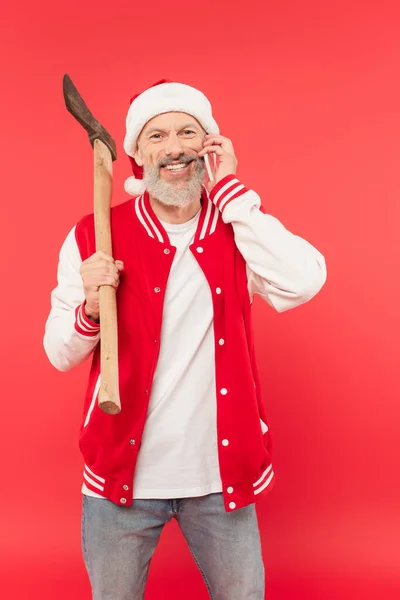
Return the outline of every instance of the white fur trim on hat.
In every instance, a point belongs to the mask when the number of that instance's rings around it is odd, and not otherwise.
[[[138,196],[142,195],[145,191],[146,187],[142,179],[138,179],[133,176],[126,178],[124,184],[124,188],[127,193],[133,196]]]
[[[152,87],[146,90],[134,99],[131,104],[126,119],[126,133],[123,146],[125,151],[129,156],[133,157],[136,149],[136,142],[139,135],[146,123],[155,116],[168,112],[185,112],[196,118],[207,133],[219,134],[219,128],[212,115],[211,104],[205,95],[200,91],[188,85],[180,83],[163,83]]]

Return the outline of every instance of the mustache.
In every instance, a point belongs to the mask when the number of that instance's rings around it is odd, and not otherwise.
[[[169,158],[161,159],[157,164],[157,168],[161,168],[168,165],[175,164],[178,162],[188,164],[193,161],[195,160],[200,162],[204,162],[204,161],[203,157],[199,157],[195,154],[182,154],[177,158]]]

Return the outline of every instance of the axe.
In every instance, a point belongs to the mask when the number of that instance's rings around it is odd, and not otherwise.
[[[68,110],[88,133],[90,142],[94,151],[94,211],[96,251],[103,251],[112,256],[112,245],[110,221],[110,209],[112,193],[112,163],[117,157],[115,141],[91,113],[68,75],[66,73],[63,79],[63,91],[65,103]],[[101,331],[100,352],[100,365],[101,381],[98,399],[99,407],[108,414],[118,414],[121,409],[119,394],[118,361],[117,317],[116,306],[116,291],[112,286],[104,285],[99,287],[99,302]]]

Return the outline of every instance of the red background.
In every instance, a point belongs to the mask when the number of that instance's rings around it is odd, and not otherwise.
[[[90,599],[90,590],[80,553],[80,506],[81,462],[77,442],[88,364],[65,375],[57,372],[49,365],[41,345],[61,242],[78,219],[92,210],[92,153],[84,133],[64,108],[61,87],[63,74],[68,71],[90,107],[118,142],[119,159],[115,164],[115,204],[127,199],[122,187],[130,167],[121,147],[129,97],[165,76],[201,88],[210,98],[222,133],[233,140],[239,162],[239,177],[261,195],[266,211],[280,219],[287,228],[313,243],[326,257],[329,279],[320,294],[306,305],[279,315],[257,298],[255,309],[255,330],[262,381],[274,443],[275,489],[258,509],[271,600],[388,599],[400,598],[399,365],[399,262],[400,56],[399,15],[396,1],[330,2],[290,0],[252,4],[213,3],[117,2],[69,0],[68,6],[40,0],[3,9],[0,55],[3,62],[1,91],[2,235],[2,342],[1,497],[0,593],[3,598]],[[150,572],[147,599],[206,599],[206,589],[175,524],[165,528]]]

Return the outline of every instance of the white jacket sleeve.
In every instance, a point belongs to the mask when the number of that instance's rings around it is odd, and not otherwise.
[[[251,301],[255,293],[259,294],[278,312],[283,312],[306,302],[316,295],[325,283],[327,277],[325,260],[322,254],[306,240],[288,231],[278,219],[260,210],[261,202],[257,193],[248,189],[233,175],[225,178],[211,190],[210,198],[222,213],[223,222],[232,224],[236,244],[246,262],[249,292]]]
[[[84,312],[85,299],[83,285],[79,269],[82,262],[75,236],[75,226],[68,235],[60,251],[57,277],[58,285],[51,293],[51,310],[45,326],[44,347],[47,355],[52,365],[61,371],[66,371],[78,365],[87,359],[97,344],[100,338],[100,326],[89,319]]]

